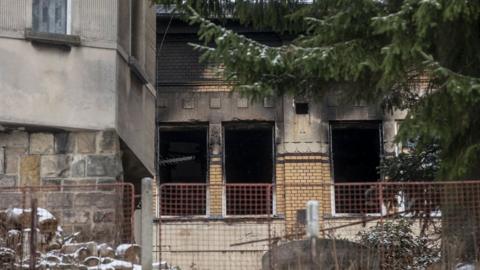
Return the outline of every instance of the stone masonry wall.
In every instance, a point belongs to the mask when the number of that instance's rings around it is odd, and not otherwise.
[[[0,166],[0,187],[23,186],[57,185],[64,184],[92,184],[113,183],[122,180],[123,174],[119,146],[119,139],[115,131],[87,132],[45,132],[37,133],[15,130],[14,131],[0,132]]]
[[[119,241],[120,236],[117,230],[111,229],[124,220],[122,204],[123,191],[113,186],[96,187],[97,184],[112,184],[123,181],[123,173],[120,149],[119,138],[115,131],[74,131],[28,132],[23,130],[15,129],[0,132],[0,210],[12,207],[25,208],[30,208],[30,196],[37,197],[39,207],[45,208],[54,214],[62,227],[67,233],[76,232],[81,232],[81,238],[88,240]],[[35,192],[17,193],[2,188],[22,187],[25,186],[39,186]]]

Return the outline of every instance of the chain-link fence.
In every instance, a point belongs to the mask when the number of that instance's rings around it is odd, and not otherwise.
[[[419,182],[397,183],[390,182],[322,184],[231,184],[220,185],[198,184],[164,184],[159,187],[157,230],[155,249],[157,258],[182,269],[389,269],[454,269],[458,265],[478,262],[479,253],[480,213],[480,181],[462,182]],[[305,207],[309,200],[319,201],[319,234],[315,241],[307,237],[305,229],[308,217]]]

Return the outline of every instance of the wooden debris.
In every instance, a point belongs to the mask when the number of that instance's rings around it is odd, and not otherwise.
[[[2,263],[3,264],[7,265],[13,263],[15,260],[15,254],[16,254],[14,250],[7,248],[0,247],[0,267]]]
[[[88,242],[84,243],[78,243],[64,244],[61,249],[61,252],[65,254],[70,254],[75,253],[78,249],[82,248],[86,248],[89,252],[91,255],[97,254],[97,244],[94,242]]]
[[[89,267],[96,266],[97,266],[101,263],[100,258],[99,258],[95,256],[91,256],[89,257],[88,257],[83,260],[83,264]]]
[[[115,250],[107,244],[104,243],[97,246],[98,256],[99,257],[109,257],[114,258],[115,256]]]
[[[37,227],[32,231],[36,232],[37,238],[37,245],[36,249],[37,253],[35,262],[37,269],[64,270],[87,270],[91,269],[114,270],[127,270],[140,269],[141,246],[133,244],[122,244],[115,249],[106,243],[100,244],[95,242],[75,243],[78,233],[73,234],[70,238],[64,236],[62,228],[58,226],[58,221],[51,213],[46,210],[41,208],[37,208]],[[10,266],[15,264],[18,269],[24,269],[19,265],[29,266],[30,252],[31,218],[32,214],[30,209],[13,208],[4,211],[0,211],[0,269],[4,269],[4,265]],[[154,269],[162,268],[164,264],[156,264]],[[21,262],[20,263],[20,258],[24,258]],[[172,269],[168,267],[164,269]]]
[[[80,247],[79,249],[75,251],[74,256],[75,261],[83,261],[87,258],[93,255],[87,247]]]
[[[119,246],[118,246],[116,250],[115,255],[118,259],[121,259],[134,264],[138,264],[140,263],[141,255],[141,249],[139,245],[133,244],[123,244]]]

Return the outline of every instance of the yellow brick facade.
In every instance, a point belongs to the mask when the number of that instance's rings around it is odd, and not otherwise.
[[[331,214],[331,179],[329,158],[323,154],[287,154],[277,156],[275,170],[275,215],[285,218],[287,229],[292,230],[297,222],[297,211],[305,208],[307,200],[317,200],[320,202],[321,216]],[[224,194],[222,161],[221,157],[214,157],[210,159],[209,172],[209,193],[208,197],[209,215],[218,217],[223,215]]]
[[[331,213],[331,179],[329,158],[323,154],[287,154],[277,158],[276,173],[277,191],[276,189],[277,201],[277,214],[284,215],[286,223],[286,231],[291,234],[296,230],[297,224],[297,211],[305,208],[307,200],[318,200],[320,203],[320,216]]]
[[[209,216],[222,216],[223,194],[223,175],[221,159],[220,157],[213,157],[210,159],[209,172],[209,203],[208,201],[209,209]]]

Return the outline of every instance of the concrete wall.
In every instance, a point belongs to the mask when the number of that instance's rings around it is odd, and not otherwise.
[[[115,51],[88,47],[72,48],[69,52],[57,47],[35,45],[24,40],[3,38],[0,37],[0,58],[3,62],[0,66],[0,122],[18,123],[73,128],[104,129],[115,127],[115,97]]]
[[[36,45],[24,39],[25,29],[32,26],[32,0],[5,0],[0,3],[0,58],[2,62],[0,69],[0,99],[2,103],[0,110],[0,122],[4,122],[30,124],[74,128],[104,129],[115,127],[115,86],[116,29],[117,25],[116,0],[97,1],[93,0],[71,0],[71,34],[80,36],[82,46],[69,49],[47,45]]]
[[[234,223],[226,221],[179,221],[162,221],[160,230],[158,223],[154,229],[154,240],[158,239],[158,232],[161,231],[161,242],[154,241],[154,259],[165,261],[172,266],[178,266],[182,269],[195,269],[199,270],[216,269],[261,269],[261,259],[263,255],[268,249],[268,241],[260,241],[255,243],[233,246],[232,245],[254,240],[269,239],[269,229],[271,238],[284,234],[284,223],[280,220],[271,221],[270,227],[266,220],[260,221],[238,221]]]
[[[154,176],[155,141],[155,107],[156,93],[153,85],[155,81],[156,45],[156,19],[154,6],[150,5],[148,0],[136,2],[138,8],[136,17],[139,21],[134,24],[136,29],[130,33],[131,42],[135,44],[135,53],[130,48],[131,55],[135,57],[140,68],[146,74],[147,83],[143,84],[136,75],[132,73],[125,58],[119,55],[116,59],[117,65],[117,121],[116,125],[121,138],[126,142],[128,146],[137,156],[150,173]],[[122,46],[130,46],[126,41],[126,33],[120,33],[124,30],[119,28],[119,37],[122,42]],[[120,11],[124,12],[125,7],[127,0],[121,3]],[[120,23],[125,27],[125,22]]]
[[[154,173],[154,163],[155,149],[154,145],[155,131],[155,98],[147,88],[139,82],[137,77],[131,73],[129,68],[122,58],[117,57],[117,78],[118,82],[117,95],[117,100],[118,104],[117,111],[117,121],[116,125],[121,138],[137,156],[153,176]]]
[[[100,1],[94,0],[71,0],[71,34],[80,36],[84,45],[90,46],[110,48],[115,48],[116,40],[117,18],[117,7],[119,0],[104,0]],[[32,0],[2,0],[0,3],[0,37],[23,38],[25,28],[31,28],[32,24]]]
[[[112,48],[116,48],[117,40],[117,29],[118,21],[124,18],[117,18],[118,12],[118,5],[120,0],[72,0],[72,34],[81,36],[83,45],[86,46],[90,46]]]
[[[0,3],[0,36],[5,37],[10,37],[23,38],[24,34],[24,29],[27,27],[31,27],[32,4],[31,0],[2,0]]]

